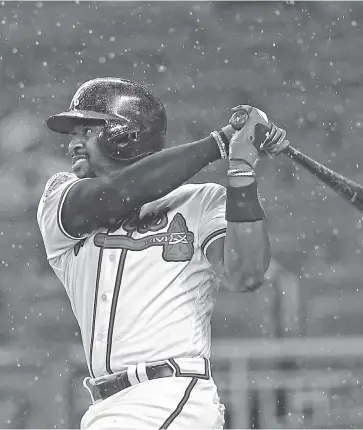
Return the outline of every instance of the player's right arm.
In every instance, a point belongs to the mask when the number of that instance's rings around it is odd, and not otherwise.
[[[109,178],[99,177],[79,181],[71,187],[64,198],[60,215],[62,225],[67,234],[73,237],[81,237],[100,228],[108,228],[132,211],[149,202],[159,199],[181,185],[210,163],[216,161],[220,156],[219,148],[214,138],[208,137],[198,141],[163,150],[151,155],[132,165],[122,169],[118,172],[114,173]]]

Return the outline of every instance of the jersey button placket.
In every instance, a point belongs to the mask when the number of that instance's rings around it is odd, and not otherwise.
[[[100,299],[100,318],[99,322],[103,322],[107,320],[106,316],[109,314],[109,310],[107,306],[110,302],[110,294],[105,292],[101,294]],[[105,324],[103,324],[99,327],[99,331],[96,335],[96,341],[102,343],[104,342],[107,336],[103,326]]]
[[[105,336],[101,333],[98,333],[96,337],[97,341],[102,341],[103,340]]]

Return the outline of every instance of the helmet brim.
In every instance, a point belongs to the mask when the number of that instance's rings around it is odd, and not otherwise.
[[[105,114],[92,111],[80,110],[72,110],[50,116],[46,122],[47,127],[51,130],[63,134],[72,134],[76,126],[100,126],[104,125],[107,121],[112,120],[116,120],[120,121],[120,119],[108,114]]]

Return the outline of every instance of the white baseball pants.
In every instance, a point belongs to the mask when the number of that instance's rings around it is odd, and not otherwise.
[[[93,430],[100,429],[138,429],[142,428],[167,429],[190,429],[194,428],[203,429],[222,429],[224,424],[224,406],[220,402],[216,386],[212,378],[207,380],[194,377],[179,377],[173,376],[159,379],[150,380],[134,385],[90,406],[81,421],[81,429]]]

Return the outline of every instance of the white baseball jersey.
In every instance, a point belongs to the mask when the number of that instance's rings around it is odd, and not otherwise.
[[[225,210],[225,188],[213,183],[183,185],[161,199],[143,206],[139,218],[126,220],[114,231],[99,229],[80,239],[70,236],[62,225],[61,216],[62,206],[67,194],[74,184],[82,180],[71,173],[58,173],[49,180],[39,203],[37,218],[50,265],[66,290],[81,331],[87,361],[91,376],[96,377],[119,371],[130,364],[163,360],[174,357],[210,357],[210,322],[216,288],[215,275],[205,254],[208,245],[218,238],[224,236],[226,231]]]

